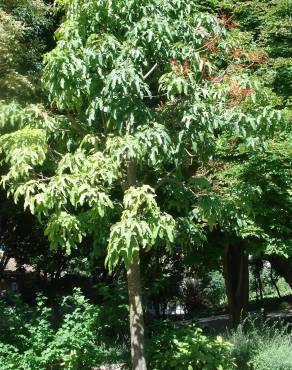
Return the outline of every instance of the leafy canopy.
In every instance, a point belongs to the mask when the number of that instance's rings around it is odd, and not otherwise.
[[[203,217],[199,224],[195,203],[204,210],[210,205],[201,199],[201,190],[209,185],[203,170],[203,164],[215,158],[217,137],[231,138],[235,136],[242,145],[253,150],[269,136],[279,116],[262,93],[257,93],[261,86],[251,79],[247,70],[237,70],[238,62],[247,63],[246,58],[240,61],[233,51],[239,43],[236,35],[227,30],[223,20],[203,10],[197,1],[165,0],[144,0],[138,4],[135,0],[104,1],[63,0],[58,2],[65,12],[65,19],[56,33],[57,47],[45,56],[46,63],[43,79],[52,105],[49,112],[40,107],[31,106],[23,110],[18,106],[3,106],[1,116],[2,135],[0,145],[5,163],[2,183],[17,200],[23,197],[25,205],[46,224],[46,233],[53,248],[64,247],[69,252],[88,235],[93,236],[95,244],[108,247],[108,264],[112,269],[121,258],[128,266],[133,258],[137,258],[140,246],[147,249],[159,244],[186,243],[191,238],[196,242],[202,237],[203,224],[216,222],[216,212],[212,211],[213,220]],[[134,169],[136,180],[129,189],[128,166]]]

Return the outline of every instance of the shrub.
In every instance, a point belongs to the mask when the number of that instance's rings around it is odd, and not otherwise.
[[[102,345],[100,313],[100,309],[89,303],[77,289],[74,295],[63,299],[60,310],[53,315],[52,309],[46,307],[46,300],[40,296],[37,301],[37,308],[31,309],[26,306],[21,307],[17,305],[8,307],[2,304],[0,315],[0,320],[2,324],[0,328],[0,369],[30,370],[63,369],[70,370],[89,369],[108,360],[111,355],[113,361],[117,357],[112,350]],[[120,356],[122,351],[118,347],[117,352]],[[3,318],[7,320],[5,325]],[[15,319],[16,325],[12,324]]]
[[[251,369],[260,370],[292,370],[292,346],[291,335],[288,330],[289,326],[277,322],[269,326],[269,322],[265,322],[257,329],[251,331],[254,342],[254,346],[249,364]]]
[[[110,284],[99,283],[96,287],[99,295],[106,309],[100,311],[99,316],[100,322],[103,324],[100,328],[103,339],[107,342],[117,341],[121,341],[126,342],[129,338],[129,319],[128,296],[127,287],[123,281],[119,281],[118,283],[114,283]]]
[[[222,302],[226,302],[226,296],[225,283],[223,275],[220,271],[211,271],[213,272],[209,272],[206,278],[205,287],[203,288],[203,292],[204,294],[213,305],[214,306],[219,306]]]
[[[160,333],[154,337],[150,344],[149,355],[149,368],[153,370],[198,370],[202,369],[209,370],[223,370],[234,369],[235,366],[231,354],[231,345],[218,336],[214,338],[204,335],[202,330],[192,325],[184,327],[173,327],[169,324],[165,324]]]

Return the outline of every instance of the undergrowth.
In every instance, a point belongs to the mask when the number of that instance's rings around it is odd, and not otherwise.
[[[232,355],[236,360],[237,368],[241,370],[292,370],[292,343],[290,330],[292,329],[289,325],[282,322],[277,322],[265,321],[260,318],[251,318],[249,317],[240,324],[237,329],[229,332],[225,338],[233,344],[232,351]]]

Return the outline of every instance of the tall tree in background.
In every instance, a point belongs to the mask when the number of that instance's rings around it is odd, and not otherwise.
[[[267,258],[275,268],[278,273],[282,272],[287,281],[292,280],[289,272],[290,266],[288,257],[291,256],[291,127],[291,36],[291,1],[261,1],[243,2],[235,0],[218,1],[221,11],[227,21],[236,25],[233,32],[237,32],[242,41],[241,46],[233,51],[237,59],[239,74],[248,70],[254,81],[261,81],[261,89],[254,87],[258,98],[251,104],[256,104],[260,101],[264,101],[271,106],[284,108],[285,112],[275,128],[273,138],[266,141],[264,151],[255,151],[246,150],[240,141],[235,138],[230,142],[226,141],[218,141],[217,158],[222,167],[211,172],[216,174],[213,179],[210,171],[210,178],[222,186],[221,195],[217,193],[216,198],[218,202],[226,203],[226,198],[231,199],[235,196],[242,200],[237,203],[237,208],[242,215],[238,218],[238,214],[234,219],[232,227],[227,231],[231,239],[236,236],[243,240],[245,253]],[[240,290],[247,291],[241,283],[235,290],[232,301],[239,302],[243,296]],[[238,103],[244,111],[251,109],[250,103],[239,99]],[[237,311],[235,322],[240,319],[240,312]],[[240,92],[234,84],[234,92]],[[246,194],[255,195],[248,199]],[[249,206],[244,210],[244,203]],[[238,275],[237,282],[242,282]],[[238,273],[243,270],[237,269]]]
[[[104,1],[64,0],[59,2],[66,14],[64,21],[56,34],[58,40],[56,48],[47,54],[44,75],[44,85],[49,94],[51,109],[47,111],[39,106],[2,106],[0,145],[4,161],[2,184],[17,201],[24,198],[24,206],[37,216],[45,226],[45,232],[53,249],[65,248],[68,253],[90,234],[94,239],[93,248],[108,246],[107,264],[111,270],[121,261],[126,265],[128,279],[132,364],[133,369],[146,370],[144,347],[144,330],[139,261],[141,248],[148,250],[157,245],[164,246],[169,250],[174,243],[181,245],[192,243],[201,238],[205,225],[214,226],[221,213],[234,215],[227,197],[225,203],[214,203],[214,195],[203,190],[217,187],[217,183],[208,181],[206,170],[214,165],[217,139],[238,140],[247,148],[255,150],[270,134],[279,114],[263,99],[246,109],[237,102],[258,100],[248,74],[242,73],[239,77],[234,50],[238,44],[236,37],[226,29],[228,22],[204,11],[197,1],[183,2],[179,0],[146,0],[138,4],[135,0]]]
[[[49,49],[53,40],[53,31],[54,19],[51,13],[51,7],[45,2],[41,0],[2,0],[0,4],[0,83],[1,87],[0,100],[4,100],[8,101],[15,100],[25,103],[36,100],[36,95],[39,102],[40,86],[40,76],[42,65],[42,59],[43,53]]]
[[[266,86],[272,87],[278,96],[284,98],[284,103],[291,104],[292,88],[292,47],[291,38],[292,26],[291,22],[292,4],[290,0],[276,0],[278,1],[269,0],[265,1],[259,0],[244,2],[237,0],[219,0],[218,5],[222,10],[228,13],[238,25],[242,32],[248,32],[253,40],[255,40],[259,48],[263,50],[268,58],[264,64],[259,68],[257,74],[263,78]]]
[[[13,111],[16,106],[16,101],[23,104],[41,99],[40,81],[43,55],[45,51],[52,47],[54,18],[49,3],[41,0],[1,0],[0,5],[0,114],[4,113],[2,106]],[[30,214],[23,211],[22,205],[13,206],[13,200],[7,200],[6,192],[1,191],[0,224],[0,236],[3,253],[0,265],[0,273],[4,270],[10,258],[15,258],[18,264],[28,263],[35,266],[34,260],[42,261],[43,257],[46,262],[42,265],[46,267],[53,254],[47,249],[48,243],[42,234],[42,229],[37,227],[36,220],[32,219]]]

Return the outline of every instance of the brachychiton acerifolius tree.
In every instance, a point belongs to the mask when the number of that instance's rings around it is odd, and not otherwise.
[[[111,271],[120,262],[124,262],[127,272],[129,298],[132,369],[146,370],[144,347],[144,331],[139,258],[141,249],[147,250],[162,244],[170,251],[172,245],[200,238],[204,221],[198,223],[194,206],[200,195],[200,187],[205,186],[204,177],[198,170],[203,162],[212,158],[215,142],[220,135],[235,136],[249,147],[256,147],[269,132],[278,114],[267,106],[244,112],[235,104],[231,104],[232,96],[229,88],[236,73],[234,58],[228,51],[236,46],[236,39],[227,32],[225,22],[215,15],[204,11],[196,1],[166,0],[64,0],[58,2],[65,14],[63,22],[56,33],[57,46],[45,56],[44,84],[52,107],[47,110],[39,106],[30,106],[23,109],[18,106],[2,106],[0,145],[4,161],[2,184],[16,200],[24,198],[24,205],[46,225],[45,232],[53,248],[64,248],[69,252],[90,235],[94,238],[93,249],[107,245],[108,252],[106,262]],[[252,91],[250,79],[241,77],[237,82],[246,93],[243,98],[249,99]]]

